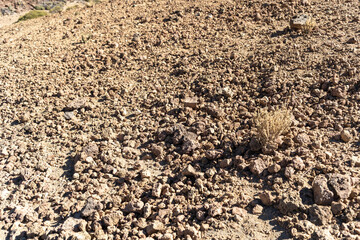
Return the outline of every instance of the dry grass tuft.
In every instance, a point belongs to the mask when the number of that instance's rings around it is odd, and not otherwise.
[[[263,146],[271,142],[276,140],[279,136],[285,133],[289,130],[292,123],[292,114],[290,110],[284,107],[276,107],[274,111],[269,111],[265,109],[259,109],[253,118],[253,122],[257,132],[257,137],[259,141]]]
[[[303,34],[310,34],[317,26],[315,21],[314,20],[314,19],[309,20],[311,21],[306,22],[306,23],[301,30]]]

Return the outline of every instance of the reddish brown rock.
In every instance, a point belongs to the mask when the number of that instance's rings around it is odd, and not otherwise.
[[[351,180],[350,176],[338,174],[330,174],[329,180],[328,182],[329,186],[331,186],[334,191],[336,197],[341,199],[345,199],[349,198],[350,194],[351,194],[352,188]]]
[[[312,187],[314,195],[314,199],[316,204],[325,205],[330,205],[333,200],[334,200],[334,196],[333,192],[329,190],[326,177],[323,175],[318,175],[314,180],[312,184]]]
[[[256,159],[252,161],[250,165],[250,169],[253,174],[259,175],[267,168],[267,164],[264,160],[260,159]]]

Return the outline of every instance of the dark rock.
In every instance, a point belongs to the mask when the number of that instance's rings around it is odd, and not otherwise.
[[[261,202],[265,205],[268,206],[272,205],[274,201],[274,197],[272,196],[270,192],[265,192],[261,193],[259,197],[260,197]]]
[[[141,212],[144,206],[144,202],[143,202],[140,200],[135,200],[133,201],[128,203],[125,207],[124,212],[130,213],[131,212]]]
[[[256,152],[261,150],[262,146],[260,142],[257,138],[253,137],[251,140],[249,146],[250,144],[250,148],[252,152],[253,151]]]
[[[334,215],[338,215],[346,208],[346,204],[345,204],[341,202],[332,202],[331,207],[331,209]]]
[[[331,186],[334,191],[336,197],[341,199],[345,199],[349,198],[350,195],[352,190],[351,181],[351,180],[350,176],[338,174],[330,174],[328,185]]]
[[[158,145],[152,145],[151,151],[154,155],[158,157],[158,156],[162,156],[164,151],[162,147]]]
[[[221,161],[220,162],[219,166],[222,168],[226,168],[231,166],[233,162],[231,158],[226,158],[228,159],[224,159]]]

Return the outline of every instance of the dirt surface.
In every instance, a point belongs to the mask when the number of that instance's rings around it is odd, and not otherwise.
[[[0,28],[0,239],[309,239],[360,239],[359,139],[360,61],[360,10],[357,1],[228,1],[224,0],[210,1],[122,1],[118,0],[74,9]],[[290,130],[266,146],[259,144],[253,122],[254,113],[261,108],[285,105],[290,109],[293,118]],[[310,31],[290,31],[289,20],[298,13],[310,14],[318,25]]]

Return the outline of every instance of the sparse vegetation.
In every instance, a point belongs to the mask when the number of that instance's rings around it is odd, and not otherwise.
[[[33,8],[36,10],[46,10],[44,6],[40,5],[38,5]]]
[[[292,115],[290,110],[283,107],[279,107],[272,111],[269,111],[265,109],[261,109],[257,111],[253,119],[254,124],[257,132],[257,137],[261,144],[264,145],[273,141],[281,135],[289,130],[292,122]]]
[[[50,9],[50,13],[58,13],[63,11],[63,7],[59,5],[58,6],[54,6],[54,7]]]
[[[310,21],[306,22],[306,23],[302,29],[303,30],[301,30],[303,34],[308,34],[312,32],[316,27],[316,23],[312,18]]]
[[[19,18],[17,22],[24,21],[37,18],[40,17],[42,17],[48,15],[48,12],[43,10],[33,10],[29,12]]]

